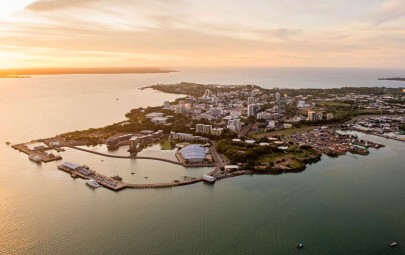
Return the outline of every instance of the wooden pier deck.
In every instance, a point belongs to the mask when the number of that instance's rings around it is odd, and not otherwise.
[[[44,150],[39,151],[34,150],[30,150],[25,144],[16,144],[18,145],[13,145],[12,148],[19,151],[24,153],[28,155],[28,156],[33,155],[38,156],[42,159],[40,160],[45,163],[53,161],[62,159],[62,157],[58,155],[53,157],[48,155],[49,154],[45,154],[45,151],[48,150],[55,149],[51,147],[49,147],[44,149]]]
[[[83,179],[88,180],[92,179],[96,180],[99,184],[107,188],[112,190],[117,191],[124,189],[128,185],[126,183],[115,180],[112,178],[98,173],[94,171],[90,174],[86,175],[78,171],[76,171],[68,169],[62,165],[59,165],[57,168],[72,175],[73,174]]]

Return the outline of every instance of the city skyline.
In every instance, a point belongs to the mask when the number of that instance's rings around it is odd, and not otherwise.
[[[54,67],[93,67],[146,66],[183,67],[188,66],[251,67],[366,67],[405,68],[405,51],[402,46],[405,34],[402,28],[405,24],[405,2],[398,0],[361,0],[354,3],[348,0],[334,1],[265,1],[257,0],[252,2],[240,1],[188,1],[172,0],[168,1],[156,0],[151,1],[67,0],[18,0],[11,2],[0,2],[0,46],[1,68]]]

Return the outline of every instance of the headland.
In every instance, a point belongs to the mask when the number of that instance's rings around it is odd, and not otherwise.
[[[86,176],[74,169],[67,170],[63,167],[58,167],[76,177],[98,180],[100,184],[113,190],[120,190],[124,188],[147,188],[170,187],[195,183],[206,180],[210,182],[221,179],[246,174],[278,174],[304,171],[307,165],[319,161],[323,155],[334,157],[348,153],[363,155],[369,154],[369,150],[380,149],[383,145],[359,139],[356,135],[345,132],[354,131],[364,132],[398,140],[405,141],[405,99],[403,90],[396,88],[353,88],[349,87],[328,89],[266,89],[253,85],[207,85],[191,83],[182,83],[167,85],[158,84],[142,88],[158,90],[167,93],[188,95],[173,102],[165,101],[161,106],[132,109],[125,115],[126,119],[121,122],[103,127],[65,133],[52,137],[15,145],[12,147],[44,163],[63,159],[57,152],[63,152],[64,148],[73,148],[88,153],[96,153],[102,156],[120,158],[124,160],[159,160],[187,167],[214,167],[207,177],[184,177],[167,183],[133,184],[101,175],[92,170]],[[152,144],[160,144],[163,149],[177,149],[176,160],[168,160],[157,157],[138,157],[138,153]],[[129,146],[128,156],[115,156],[111,154],[94,152],[84,147],[104,144],[112,151],[121,146]],[[77,164],[79,171],[83,166]]]

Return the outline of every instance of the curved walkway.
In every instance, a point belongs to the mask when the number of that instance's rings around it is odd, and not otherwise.
[[[135,159],[142,159],[157,160],[166,162],[170,163],[184,166],[182,163],[172,160],[155,157],[150,157],[126,156],[122,156],[107,154],[94,151],[86,149],[68,145],[64,146],[67,147],[78,150],[84,151],[90,153],[107,157],[116,158]]]
[[[127,183],[123,182],[123,188],[146,189],[149,188],[167,188],[171,187],[187,185],[196,183],[202,181],[202,177],[198,177],[200,178],[194,178],[190,180],[181,181],[177,182],[163,183],[139,184],[135,184]],[[171,160],[153,157],[143,157],[125,156],[121,156],[102,153],[90,150],[69,145],[65,145],[64,147],[66,147],[86,152],[102,156],[114,158],[133,159],[143,159],[158,160],[179,165],[186,167],[188,167],[191,165],[185,165],[179,162],[178,162]],[[218,167],[216,167],[210,174],[216,173],[216,171]]]

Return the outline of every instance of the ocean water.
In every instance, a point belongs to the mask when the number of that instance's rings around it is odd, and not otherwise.
[[[404,254],[405,234],[405,182],[404,163],[405,144],[372,136],[365,138],[386,144],[385,148],[371,151],[369,156],[348,155],[337,158],[323,157],[321,161],[310,166],[303,173],[276,175],[251,175],[222,180],[212,185],[202,183],[181,187],[164,189],[111,191],[103,188],[92,190],[85,185],[83,180],[70,178],[67,174],[56,169],[59,162],[38,165],[28,160],[26,155],[11,149],[5,142],[18,143],[51,136],[68,131],[100,126],[123,120],[125,114],[129,109],[141,106],[161,105],[165,100],[174,100],[177,96],[146,90],[140,92],[139,87],[159,83],[191,82],[229,84],[254,84],[273,87],[404,86],[401,82],[376,81],[377,78],[403,76],[402,70],[332,69],[230,69],[226,70],[208,69],[188,69],[183,72],[167,74],[41,76],[30,79],[0,79],[0,254],[302,254]],[[209,171],[209,168],[187,169],[166,163],[144,160],[112,159],[68,149],[62,155],[65,160],[86,164],[108,175],[120,174],[126,180],[138,183],[170,180],[184,175],[197,176]],[[153,146],[144,154],[157,153],[166,158],[172,157],[171,152],[157,152]],[[389,245],[394,239],[401,244],[393,250]],[[295,247],[301,241],[306,247],[298,251]],[[96,146],[93,150],[106,151],[104,146]],[[125,147],[115,152],[120,155],[125,154]]]

